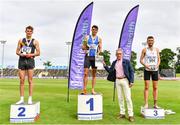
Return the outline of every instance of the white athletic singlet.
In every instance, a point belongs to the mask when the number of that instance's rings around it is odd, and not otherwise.
[[[150,69],[148,69],[146,68],[147,71],[158,71],[158,68],[154,67],[158,64],[158,56],[157,49],[155,48],[152,49],[154,50],[150,50],[150,48],[146,48],[146,51],[144,61],[145,64],[150,66]]]

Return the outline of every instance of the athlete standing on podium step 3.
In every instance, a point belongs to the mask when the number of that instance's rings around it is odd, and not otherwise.
[[[158,108],[157,104],[158,92],[158,83],[159,75],[158,71],[160,63],[160,59],[159,50],[158,48],[153,47],[154,42],[154,38],[153,36],[149,36],[148,35],[147,40],[148,47],[143,49],[141,54],[140,61],[141,64],[144,65],[145,69],[144,70],[144,80],[145,84],[144,91],[144,108],[148,108],[148,94],[149,90],[150,78],[151,77],[153,84],[153,90],[154,104],[154,108]]]
[[[29,86],[29,93],[28,104],[32,104],[32,100],[33,84],[33,80],[32,82],[33,76],[33,70],[35,66],[34,58],[37,56],[41,55],[40,54],[39,42],[33,38],[32,39],[33,29],[32,25],[25,28],[26,38],[20,39],[18,43],[17,50],[16,48],[16,53],[19,57],[19,61],[18,66],[19,70],[20,88],[20,100],[15,104],[23,104],[24,102],[24,86],[26,73],[27,73]]]
[[[91,65],[92,71],[92,94],[96,94],[95,90],[94,89],[96,81],[96,75],[97,67],[95,65],[95,57],[97,54],[98,56],[101,51],[102,53],[102,40],[101,38],[97,36],[98,28],[98,26],[94,25],[93,25],[91,30],[92,34],[93,35],[88,35],[84,38],[82,48],[86,53],[85,57],[84,66],[84,86],[82,94],[87,94],[87,90],[86,90],[88,79],[88,72]]]

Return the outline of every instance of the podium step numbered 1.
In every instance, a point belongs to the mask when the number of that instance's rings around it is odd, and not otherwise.
[[[77,116],[78,114],[78,120],[102,120],[103,116],[103,110],[102,106],[103,108],[102,101],[102,95],[98,94],[94,95],[78,95],[78,111]]]
[[[160,108],[156,109],[152,108],[147,108],[141,107],[141,114],[142,114],[144,118],[149,119],[164,119],[165,118],[165,114],[164,109]]]
[[[36,121],[39,117],[40,113],[40,102],[35,102],[37,103],[33,103],[32,105],[25,104],[15,105],[17,104],[12,104],[10,110],[10,123],[25,123],[32,122]]]

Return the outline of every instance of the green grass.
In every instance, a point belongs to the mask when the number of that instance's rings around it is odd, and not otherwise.
[[[180,73],[178,73],[177,72],[176,77],[180,77]]]
[[[33,101],[41,101],[41,111],[40,118],[35,124],[65,124],[128,124],[129,122],[127,119],[119,120],[115,118],[119,111],[119,108],[116,95],[116,100],[114,103],[112,100],[113,84],[105,80],[97,80],[96,91],[103,93],[103,111],[104,115],[103,120],[95,121],[78,121],[76,116],[77,110],[77,96],[80,91],[76,90],[70,90],[70,102],[68,103],[66,102],[67,88],[67,80],[49,79],[34,79],[34,90]],[[177,113],[174,115],[168,115],[162,120],[150,120],[142,118],[140,114],[140,108],[143,104],[143,90],[144,84],[142,80],[138,81],[136,79],[135,84],[132,89],[132,96],[134,108],[135,118],[135,122],[133,123],[140,124],[168,124],[180,123],[180,110],[179,106],[180,102],[180,81],[159,81],[159,99],[158,101],[160,106],[166,109],[171,109]],[[0,123],[9,124],[9,119],[10,105],[15,102],[19,100],[19,84],[18,79],[0,79]],[[153,103],[152,94],[152,83],[150,89],[149,102],[151,106]],[[27,101],[28,91],[28,84],[26,83],[26,99]],[[89,82],[88,87],[90,91],[91,85]]]

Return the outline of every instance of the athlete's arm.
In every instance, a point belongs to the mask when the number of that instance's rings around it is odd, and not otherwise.
[[[37,41],[35,41],[35,45],[36,51],[34,54],[34,56],[40,56],[40,51],[39,42]]]
[[[146,49],[145,47],[142,51],[140,59],[140,63],[144,66],[149,69],[150,68],[148,64],[147,66],[144,62],[144,59],[146,51]]]
[[[17,49],[16,50],[16,54],[19,56],[23,56],[21,57],[26,56],[20,52],[21,48],[22,39],[21,41],[21,38],[18,42]]]
[[[159,50],[160,49],[156,48],[157,52],[158,61],[157,68],[159,67],[161,61],[160,58]]]
[[[99,48],[99,52],[98,53],[102,52],[102,40],[103,39],[99,38],[99,46],[98,46]]]
[[[144,62],[145,52],[146,51],[145,48],[144,48],[141,53],[140,59],[140,63],[144,66],[145,66]]]

